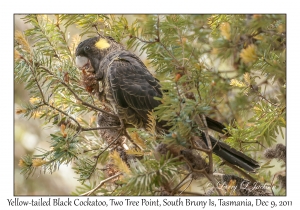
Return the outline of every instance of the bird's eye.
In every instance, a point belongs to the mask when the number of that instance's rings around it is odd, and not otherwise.
[[[89,46],[85,46],[84,49],[85,51],[89,51],[90,49],[90,47]]]

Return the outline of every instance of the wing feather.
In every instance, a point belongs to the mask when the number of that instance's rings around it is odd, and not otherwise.
[[[109,79],[112,90],[113,97],[118,105],[124,108],[131,108],[136,111],[139,115],[145,119],[147,119],[147,112],[158,106],[161,102],[153,98],[156,97],[162,97],[162,93],[158,82],[147,69],[141,61],[133,55],[129,54],[125,55],[119,56],[119,59],[112,62],[108,69],[109,75]]]

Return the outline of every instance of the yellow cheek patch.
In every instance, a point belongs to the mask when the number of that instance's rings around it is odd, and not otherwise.
[[[105,49],[110,47],[110,44],[106,41],[108,40],[103,39],[99,39],[98,43],[97,41],[95,45],[98,49],[101,49],[99,50]]]

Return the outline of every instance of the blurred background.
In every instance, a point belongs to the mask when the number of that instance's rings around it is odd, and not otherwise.
[[[45,173],[42,171],[37,171],[31,176],[27,178],[22,174],[20,174],[21,169],[18,165],[21,158],[28,154],[30,156],[38,154],[42,154],[37,150],[42,149],[49,150],[50,133],[54,133],[55,129],[60,130],[60,127],[48,127],[43,125],[43,121],[37,118],[36,119],[32,118],[28,120],[22,116],[14,113],[14,156],[14,195],[70,195],[80,183],[78,182],[75,174],[72,169],[72,164],[66,165],[61,165],[58,171],[56,171],[52,174]],[[30,98],[28,91],[24,89],[24,84],[14,82],[14,110],[18,109],[20,104],[29,102]],[[26,15],[14,15],[14,30],[23,32],[31,27],[31,25],[24,23],[23,17]],[[74,26],[70,26],[68,29],[70,37],[80,33],[80,30]],[[129,22],[135,19],[133,15],[126,15],[126,17]],[[143,55],[141,57],[144,62],[147,56]],[[50,14],[49,17],[53,17]]]
[[[50,138],[50,133],[52,133],[54,129],[60,129],[58,128],[52,128],[50,129],[42,125],[43,123],[41,120],[32,118],[30,119],[24,118],[20,115],[14,114],[15,119],[14,127],[15,131],[14,136],[14,188],[14,195],[70,195],[75,188],[79,184],[72,169],[72,165],[61,165],[60,169],[52,174],[45,174],[41,171],[36,171],[33,176],[27,178],[20,174],[21,171],[18,165],[21,158],[27,154],[33,155],[34,154],[39,154],[38,148],[49,150],[49,145],[48,141]],[[24,90],[24,85],[14,82],[14,99],[15,111],[19,106],[19,104],[26,103],[30,100],[28,91]],[[29,24],[25,24],[22,18],[25,15],[14,15],[15,23],[15,30],[22,31],[22,32],[31,27]],[[75,33],[76,28],[74,28]]]

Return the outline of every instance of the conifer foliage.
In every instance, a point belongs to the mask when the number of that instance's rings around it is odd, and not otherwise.
[[[15,63],[14,74],[15,82],[23,82],[30,95],[30,100],[22,103],[16,110],[16,114],[20,114],[26,118],[37,118],[42,119],[46,128],[55,127],[57,131],[52,133],[49,149],[33,156],[27,155],[20,160],[19,164],[25,177],[33,175],[37,170],[47,173],[56,172],[61,164],[71,164],[81,183],[73,194],[80,195],[250,195],[247,190],[234,192],[218,187],[218,183],[225,182],[229,185],[235,185],[243,180],[263,184],[267,183],[268,189],[261,190],[254,195],[285,195],[285,169],[285,146],[280,143],[280,155],[270,155],[280,139],[285,139],[286,116],[286,15],[137,15],[133,16],[82,14],[80,15],[27,15],[24,19],[25,23],[30,23],[32,27],[24,32],[15,31]],[[144,63],[160,82],[163,92],[162,104],[149,114],[149,124],[146,130],[127,128],[126,133],[119,132],[120,123],[101,99],[89,91],[89,87],[100,86],[92,77],[81,72],[75,66],[75,49],[81,40],[98,35],[109,36],[124,45],[126,49],[133,51],[139,56],[145,56]],[[211,147],[199,144],[201,135],[200,129],[258,161],[261,166],[255,173],[248,173],[212,154]],[[205,115],[226,124],[226,134],[222,135],[207,130],[205,122],[200,126],[196,117]],[[168,133],[157,132],[155,125],[156,121],[165,120],[170,128]],[[80,30],[78,34],[69,32],[74,25]],[[270,171],[276,161],[284,164]],[[275,158],[272,164],[270,158]]]

